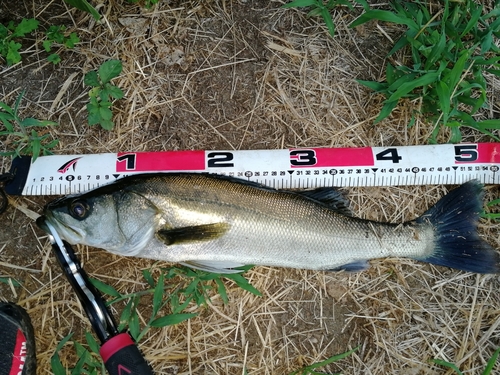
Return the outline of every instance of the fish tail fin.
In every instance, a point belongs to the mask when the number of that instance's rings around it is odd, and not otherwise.
[[[482,185],[476,181],[469,181],[449,193],[417,220],[417,223],[429,223],[435,228],[435,248],[432,254],[418,260],[471,272],[482,273],[500,273],[500,254],[492,247],[479,237],[477,230],[477,226],[483,203],[483,192]]]

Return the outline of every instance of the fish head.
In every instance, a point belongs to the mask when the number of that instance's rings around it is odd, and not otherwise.
[[[50,234],[45,222],[48,221],[52,225],[61,238],[72,244],[81,244],[104,249],[122,255],[134,255],[142,249],[154,234],[157,210],[146,198],[131,192],[123,191],[109,193],[99,194],[88,193],[76,196],[69,196],[54,200],[46,205],[42,216],[37,221],[38,226]]]

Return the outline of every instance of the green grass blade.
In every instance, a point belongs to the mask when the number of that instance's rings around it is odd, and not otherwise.
[[[463,374],[458,368],[455,364],[443,360],[437,359],[433,359],[432,362],[438,365],[449,368],[453,370],[458,374],[456,375],[463,375]]]
[[[392,111],[396,106],[398,103],[397,99],[396,101],[390,101],[392,102],[386,101],[381,111],[377,117],[374,121],[374,124],[376,124],[383,120],[384,119],[389,116]]]
[[[167,315],[157,319],[153,320],[150,324],[150,326],[155,327],[161,327],[178,324],[193,317],[197,316],[197,314],[193,313],[182,313],[178,314],[175,314]]]
[[[443,116],[442,120],[445,125],[448,119],[451,106],[451,91],[447,84],[443,81],[439,81],[437,85],[436,86],[436,90],[438,95],[439,101],[439,106],[442,112]]]
[[[318,2],[318,0],[296,0],[289,3],[282,5],[282,8],[305,7],[312,6],[317,6],[321,3]]]
[[[418,78],[412,81],[404,83],[389,97],[387,101],[390,102],[396,101],[405,96],[418,87],[429,85],[436,82],[439,78],[439,73],[435,72],[429,72]]]
[[[490,359],[488,360],[487,365],[482,375],[490,375],[497,360],[500,353],[500,348],[498,348],[494,353]]]
[[[408,27],[416,29],[418,28],[416,24],[413,20],[409,18],[404,16],[400,16],[392,12],[383,10],[369,10],[361,15],[348,26],[352,28],[372,20],[376,20],[393,23],[405,25],[410,26]]]

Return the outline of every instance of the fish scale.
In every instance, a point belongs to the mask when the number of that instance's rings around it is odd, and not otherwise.
[[[218,272],[235,272],[233,268],[249,264],[321,270],[339,270],[359,271],[368,267],[367,260],[386,257],[406,257],[475,272],[499,272],[499,254],[477,235],[476,228],[482,201],[482,185],[471,181],[452,191],[418,219],[402,224],[376,222],[353,217],[347,211],[347,204],[339,192],[330,188],[322,188],[304,192],[274,190],[261,185],[232,178],[205,174],[168,173],[131,176],[84,194],[66,197],[48,204],[44,211],[45,218],[56,228],[61,237],[72,243],[79,243],[102,248],[114,253],[187,264],[195,268]]]

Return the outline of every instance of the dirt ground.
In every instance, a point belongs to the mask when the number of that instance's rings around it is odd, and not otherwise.
[[[356,83],[355,79],[383,80],[387,53],[402,31],[389,24],[371,23],[353,30],[347,26],[362,9],[351,11],[339,7],[333,14],[338,33],[333,39],[319,20],[305,17],[304,11],[281,9],[282,1],[248,0],[163,1],[149,10],[120,0],[95,1],[104,21],[98,22],[58,0],[25,0],[0,4],[0,22],[36,16],[43,30],[54,24],[64,24],[82,40],[73,50],[60,49],[61,63],[52,65],[41,45],[41,31],[23,40],[23,62],[12,67],[0,65],[0,101],[13,104],[20,91],[26,90],[20,115],[59,122],[49,133],[61,142],[53,152],[60,154],[193,149],[279,149],[291,147],[346,147],[426,144],[433,126],[418,119],[413,127],[407,128],[415,103],[401,103],[390,118],[373,126],[383,99]],[[373,260],[370,270],[353,274],[256,267],[245,275],[262,294],[259,298],[227,282],[229,303],[225,306],[217,295],[208,307],[188,307],[199,316],[175,326],[152,330],[139,344],[157,374],[261,374],[284,374],[359,346],[354,355],[321,370],[346,374],[449,374],[453,373],[429,362],[434,358],[453,362],[466,374],[479,374],[500,343],[500,283],[497,275],[477,275],[402,259]],[[21,287],[0,283],[0,298],[17,302],[28,310],[35,328],[39,374],[52,374],[50,359],[61,338],[74,331],[73,340],[85,343],[84,333],[90,326],[75,296],[53,258],[45,236],[28,216],[12,205],[1,217],[0,246],[0,277],[15,277]],[[448,185],[415,187],[365,188],[345,189],[357,217],[398,223],[416,218],[450,189]],[[114,82],[126,95],[113,106],[115,126],[113,132],[87,126],[85,105],[88,101],[88,88],[83,85],[84,74],[111,58],[122,60],[123,72]],[[104,251],[81,246],[77,249],[88,273],[125,293],[148,288],[141,273],[144,268],[157,272],[163,264],[147,260],[115,256]],[[481,221],[480,234],[496,248],[500,248],[498,224]],[[50,197],[22,197],[14,200],[39,214]],[[78,359],[69,345],[61,354],[64,365],[72,368]],[[496,186],[486,186],[486,200],[499,197]],[[463,141],[492,141],[469,131]],[[499,98],[500,85],[492,81],[490,97]],[[151,306],[143,305],[140,310],[143,325]],[[0,148],[9,149],[11,139],[1,138]],[[497,101],[490,111],[498,118],[500,111]],[[2,170],[9,169],[10,159],[2,159]],[[447,134],[443,131],[439,141],[446,142]]]

